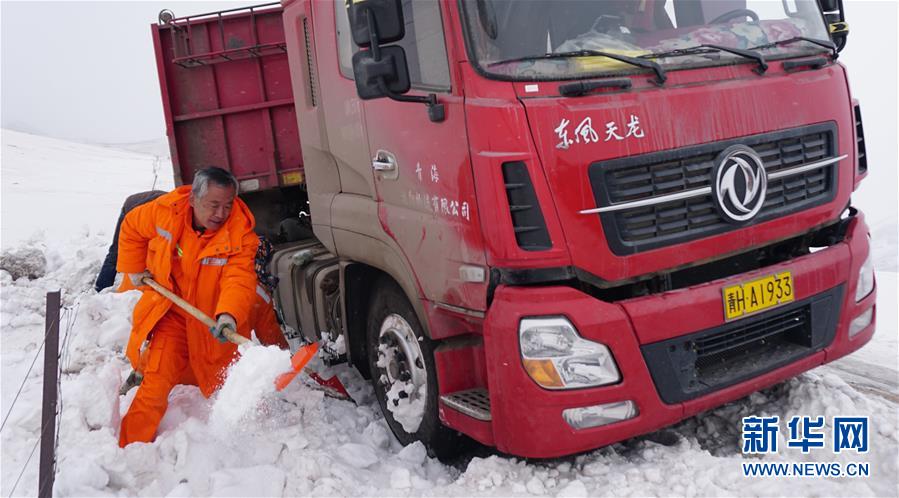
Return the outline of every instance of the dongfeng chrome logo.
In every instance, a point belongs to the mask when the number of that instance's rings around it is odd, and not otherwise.
[[[767,175],[762,160],[754,150],[744,145],[735,145],[724,150],[718,157],[716,161],[715,177],[712,186],[713,193],[718,211],[728,221],[735,223],[747,222],[756,216],[764,204],[767,188]]]

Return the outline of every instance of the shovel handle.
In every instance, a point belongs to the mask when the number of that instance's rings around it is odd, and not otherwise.
[[[216,327],[216,321],[183,299],[159,284],[153,278],[145,277],[140,281],[147,285],[171,301],[186,312],[210,328]],[[226,338],[231,342],[239,345],[252,341],[232,330],[226,327],[223,332]]]

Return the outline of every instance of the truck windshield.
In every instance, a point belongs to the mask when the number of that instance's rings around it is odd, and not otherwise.
[[[528,0],[462,0],[469,52],[483,72],[502,79],[521,80],[560,80],[628,73],[642,70],[638,65],[588,53],[597,52],[656,62],[666,70],[753,62],[744,55],[708,47],[713,46],[755,51],[768,61],[828,51],[829,35],[816,0]]]

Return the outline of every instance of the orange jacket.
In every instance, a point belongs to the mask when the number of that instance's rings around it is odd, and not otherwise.
[[[215,233],[201,252],[182,264],[188,265],[189,285],[180,289],[180,296],[213,318],[222,313],[229,313],[237,321],[239,333],[249,337],[247,323],[256,293],[254,260],[259,240],[253,230],[255,220],[248,207],[238,198],[225,225]],[[138,273],[148,269],[159,284],[173,290],[172,266],[180,251],[178,243],[184,230],[191,230],[190,186],[182,186],[156,200],[138,207],[127,214],[121,226],[117,270],[124,273]],[[192,318],[187,320],[187,336],[191,366],[203,394],[208,397],[220,385],[224,371],[234,358],[237,346],[230,343],[220,344],[201,322]],[[139,368],[141,346],[157,323],[174,306],[170,301],[151,289],[142,287],[143,294],[134,309],[132,330],[126,353],[134,368]]]

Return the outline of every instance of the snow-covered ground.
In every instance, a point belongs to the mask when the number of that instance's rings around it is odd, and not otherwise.
[[[132,193],[154,189],[167,190],[173,188],[172,169],[167,156],[157,156],[103,146],[87,145],[33,135],[2,129],[2,181],[0,185],[0,244],[4,248],[14,247],[41,230],[45,233],[51,245],[59,247],[69,243],[70,239],[102,231],[110,236],[125,197]],[[154,142],[146,147],[158,149]]]
[[[64,302],[62,359],[61,414],[56,496],[257,496],[280,495],[347,496],[446,496],[606,495],[649,496],[676,495],[897,496],[899,439],[899,390],[897,386],[897,273],[878,272],[879,297],[878,330],[873,341],[856,354],[759,393],[688,420],[652,437],[632,440],[572,458],[531,462],[483,451],[448,466],[428,457],[422,445],[402,447],[392,438],[368,384],[348,368],[332,369],[348,386],[358,405],[326,398],[297,381],[280,394],[267,394],[257,409],[235,424],[236,403],[204,399],[195,387],[176,387],[156,443],[117,448],[118,423],[133,395],[119,397],[116,392],[128,369],[121,353],[130,329],[130,311],[138,294],[96,293],[90,288],[107,246],[123,198],[134,191],[171,187],[170,165],[147,155],[66,142],[2,130],[2,247],[35,247],[47,257],[47,273],[43,278],[14,280],[0,271],[0,349],[2,381],[0,415],[9,417],[0,433],[3,496],[37,494],[38,452],[26,463],[38,440],[41,412],[42,354],[28,376],[20,395],[17,391],[41,346],[46,291],[62,289]],[[740,419],[747,415],[818,416],[870,415],[872,422],[869,453],[864,455],[785,451],[750,461],[868,461],[872,477],[851,479],[779,478],[743,478],[740,463],[751,460],[739,454]],[[874,239],[890,241],[877,246],[877,258],[896,260],[896,220],[875,228]]]

